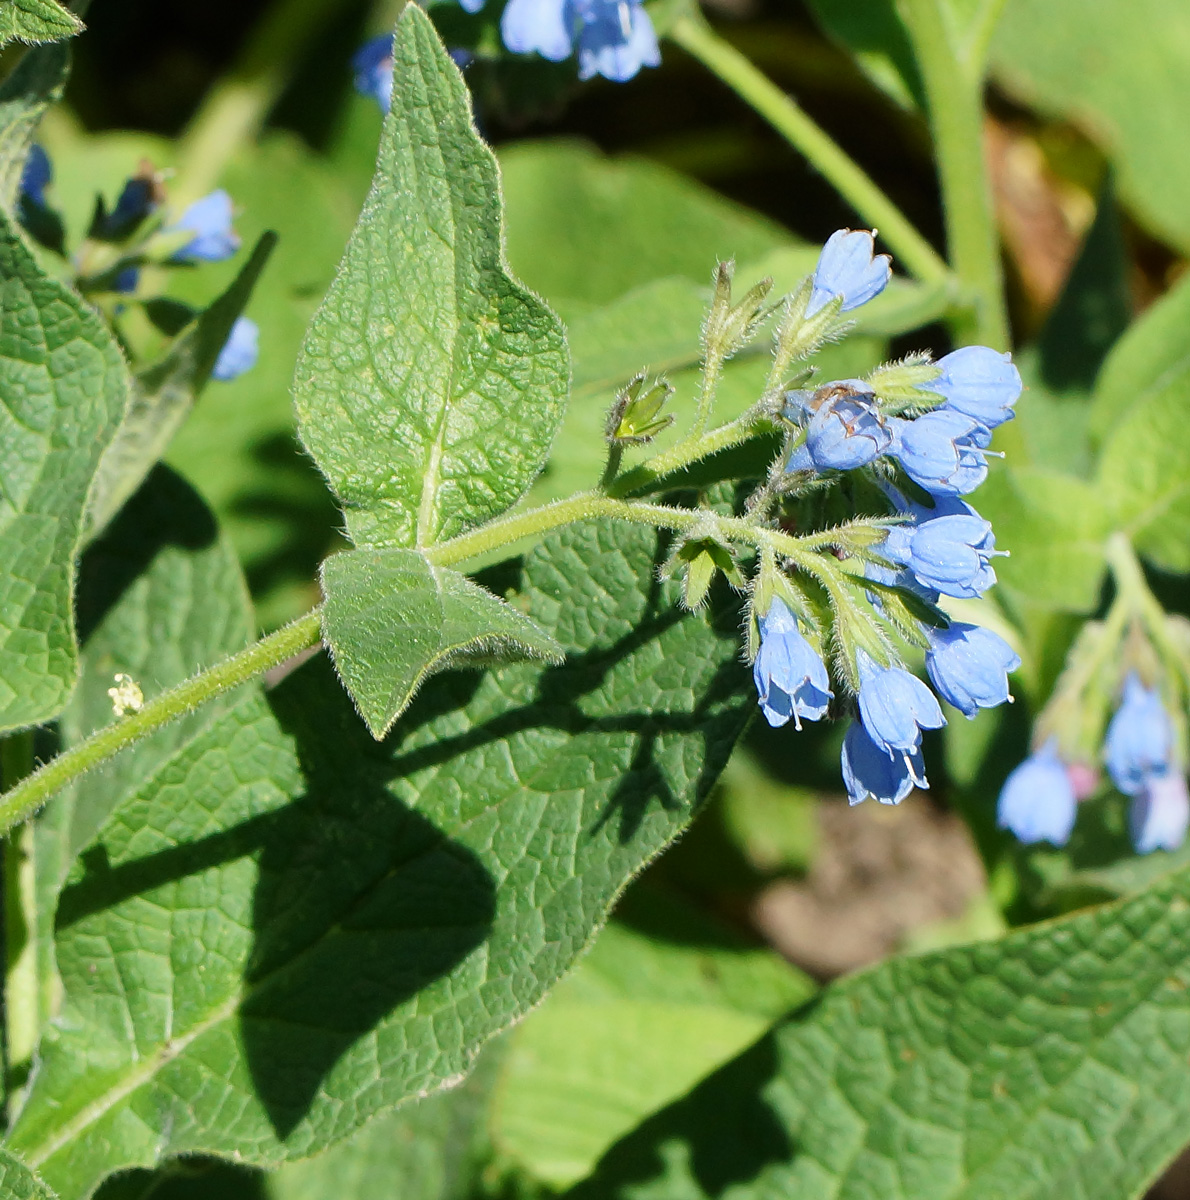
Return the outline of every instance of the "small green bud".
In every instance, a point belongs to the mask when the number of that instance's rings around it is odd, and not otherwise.
[[[665,380],[659,378],[646,388],[646,374],[641,372],[620,392],[609,410],[605,426],[605,437],[610,442],[626,445],[640,445],[648,443],[671,424],[674,419],[672,415],[662,415],[661,411],[675,389]]]
[[[679,541],[658,573],[663,580],[681,572],[683,581],[682,607],[690,611],[700,608],[706,601],[710,587],[717,573],[721,571],[731,586],[740,592],[746,588],[746,582],[737,562],[732,548],[711,529],[699,526],[686,537]]]
[[[807,317],[806,312],[813,289],[812,279],[808,277],[788,300],[774,334],[774,361],[770,376],[770,386],[775,386],[787,377],[793,362],[806,358],[826,342],[836,339],[850,327],[850,322],[839,320],[843,301],[841,296],[835,296],[811,316]]]
[[[704,325],[703,336],[707,356],[721,361],[730,357],[753,337],[758,327],[768,315],[764,303],[773,285],[772,278],[765,278],[751,288],[737,305],[732,303],[732,281],[735,262],[718,262],[714,279],[714,292],[710,308]]]
[[[898,409],[911,408],[934,408],[944,399],[936,392],[921,389],[923,385],[941,376],[941,369],[932,362],[927,352],[908,356],[898,361],[880,366],[868,376],[867,381],[875,394],[888,405]]]

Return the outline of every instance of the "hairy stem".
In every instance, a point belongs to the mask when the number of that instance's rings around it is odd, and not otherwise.
[[[878,228],[883,239],[906,268],[920,280],[935,282],[947,279],[951,275],[946,263],[899,209],[851,157],[787,95],[696,14],[680,16],[669,30],[669,37],[698,60],[762,116],[829,181],[865,222]]]
[[[141,711],[119,718],[23,779],[0,797],[0,832],[6,833],[33,815],[49,797],[70,781],[106,761],[127,746],[218,695],[248,681],[306,649],[318,645],[321,635],[321,611],[316,609],[251,646],[146,703]]]
[[[35,885],[32,826],[12,832],[5,840],[3,863],[5,972],[4,985],[4,1083],[7,1117],[11,1120],[27,1078],[40,1033],[40,983],[38,975]],[[0,774],[6,787],[11,787],[29,775],[33,767],[33,734],[28,731],[10,735],[0,746]]]

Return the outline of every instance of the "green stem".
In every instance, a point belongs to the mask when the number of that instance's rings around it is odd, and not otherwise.
[[[944,211],[950,262],[959,279],[963,294],[971,299],[972,310],[955,316],[955,335],[962,342],[977,341],[1001,350],[1010,348],[998,238],[983,143],[983,66],[982,57],[991,26],[979,35],[981,47],[969,47],[964,55],[953,45],[949,21],[938,0],[901,0],[899,10],[912,39],[928,103]]]
[[[5,938],[4,1025],[4,1078],[7,1116],[11,1120],[29,1071],[40,1034],[40,986],[37,955],[37,918],[32,825],[9,834],[4,843],[3,873]],[[6,787],[11,787],[29,775],[33,767],[33,744],[31,731],[9,735],[0,746],[0,774]]]
[[[110,759],[122,749],[169,722],[195,709],[208,700],[246,682],[321,641],[321,610],[316,609],[219,664],[195,676],[145,704],[140,711],[118,719],[32,773],[0,797],[0,832],[6,833],[33,815],[50,796],[76,777]]]
[[[170,192],[175,206],[181,207],[211,190],[240,146],[254,138],[288,83],[305,52],[338,9],[357,4],[360,0],[277,0],[251,34],[229,74],[209,91],[183,136],[179,155],[180,169]]]
[[[805,156],[838,191],[863,220],[879,230],[884,240],[911,273],[923,281],[940,282],[950,277],[948,265],[859,165],[819,126],[797,104],[699,16],[692,14],[679,17],[669,31],[669,37],[704,65],[774,127],[797,150]]]

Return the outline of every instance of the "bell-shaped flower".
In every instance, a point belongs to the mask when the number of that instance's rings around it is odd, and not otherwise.
[[[1130,832],[1136,851],[1141,854],[1147,854],[1159,849],[1175,851],[1184,843],[1190,819],[1190,797],[1185,776],[1177,771],[1170,771],[1163,775],[1150,776],[1132,799],[1129,815]]]
[[[259,329],[255,322],[241,315],[235,322],[211,372],[213,379],[227,383],[253,367],[257,361],[259,350],[258,345]]]
[[[579,78],[584,81],[598,74],[614,82],[625,82],[635,76],[643,66],[657,67],[661,61],[658,41],[651,19],[638,0],[576,0],[580,26],[578,38]]]
[[[1013,407],[1022,390],[1021,376],[1009,353],[1002,354],[984,346],[967,346],[951,352],[936,363],[942,372],[937,378],[920,386],[946,397],[944,407],[970,416],[988,428],[993,428],[1014,417]]]
[[[40,143],[33,143],[30,147],[22,171],[20,181],[20,194],[25,200],[39,208],[44,208],[46,204],[44,192],[52,179],[52,166],[48,155]]]
[[[922,729],[940,728],[947,723],[935,697],[924,683],[902,668],[880,666],[861,648],[857,654],[859,677],[859,711],[865,729],[873,742],[889,756],[905,758],[916,753],[920,745]]]
[[[551,61],[562,61],[573,53],[575,27],[577,23],[577,15],[571,0],[509,0],[501,17],[501,33],[505,46],[514,53],[536,53]]]
[[[1104,745],[1104,756],[1108,771],[1116,788],[1128,795],[1135,795],[1150,777],[1165,774],[1170,768],[1173,740],[1172,725],[1158,691],[1144,686],[1135,672],[1130,672],[1125,682],[1122,700],[1108,727]]]
[[[169,232],[187,231],[195,236],[174,254],[174,261],[194,261],[217,262],[231,257],[240,246],[240,239],[232,228],[233,204],[230,195],[221,188],[188,205],[176,223],[169,227]]]
[[[893,439],[893,434],[876,406],[874,395],[861,380],[849,380],[829,385],[816,393],[807,425],[805,442],[792,453],[786,471],[802,469],[827,470],[849,470],[866,465],[888,449]]]
[[[937,693],[971,720],[980,708],[996,707],[1010,699],[1007,674],[1020,666],[1020,658],[1004,639],[992,631],[976,625],[955,622],[945,629],[928,629],[926,633],[930,646],[926,656],[926,670]]]
[[[355,91],[376,101],[383,112],[387,114],[390,110],[394,71],[392,54],[393,38],[391,34],[385,34],[370,39],[361,46],[352,57],[351,64],[354,74]]]
[[[1044,840],[1060,847],[1067,842],[1075,821],[1077,805],[1074,789],[1065,765],[1058,755],[1055,741],[1051,740],[1011,771],[1001,791],[998,802],[997,826],[1010,830],[1021,841],[1029,845]]]
[[[842,297],[841,311],[849,311],[862,305],[884,290],[891,276],[891,258],[887,255],[874,255],[874,233],[864,230],[839,230],[832,234],[821,251],[813,278],[812,290],[805,315],[810,318],[836,297]]]
[[[956,513],[934,517],[916,525],[892,525],[880,551],[882,555],[907,568],[926,589],[959,598],[971,598],[979,596],[997,581],[989,559],[997,554],[991,524],[970,509],[967,513]]]
[[[894,443],[889,453],[898,458],[908,475],[925,490],[936,495],[955,495],[971,493],[987,476],[986,450],[991,438],[990,430],[973,418],[953,410],[939,407],[911,420],[893,419]]]
[[[759,619],[760,647],[752,669],[760,708],[771,727],[785,725],[792,717],[796,728],[801,729],[801,719],[817,720],[825,715],[832,694],[827,670],[821,658],[800,632],[796,617],[780,598],[774,598],[767,612]]]
[[[870,796],[883,804],[899,804],[914,787],[928,787],[920,751],[892,758],[873,742],[860,722],[854,722],[845,735],[841,756],[842,777],[852,805],[862,802]]]

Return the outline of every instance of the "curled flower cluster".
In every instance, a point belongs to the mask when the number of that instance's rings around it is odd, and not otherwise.
[[[627,82],[643,68],[660,65],[660,52],[655,29],[640,0],[509,0],[500,19],[501,37],[507,49],[515,54],[535,54],[557,63],[577,54],[579,79],[586,80],[598,75],[615,82]],[[392,36],[382,35],[365,42],[352,59],[356,91],[374,98],[384,112],[390,110],[393,79]],[[468,14],[482,10],[485,0],[458,0]],[[464,51],[451,51],[460,67],[470,58]]]
[[[992,428],[1011,418],[1022,381],[1009,356],[979,345],[958,349],[935,364],[923,356],[879,370],[868,380],[849,379],[785,394],[784,417],[794,430],[777,490],[795,496],[829,484],[834,473],[865,472],[892,510],[869,524],[870,543],[839,547],[862,562],[869,615],[851,622],[837,618],[838,596],[829,596],[827,628],[813,645],[801,628],[812,624],[811,603],[802,603],[803,623],[780,593],[789,580],[758,584],[754,592],[760,642],[753,669],[761,710],[771,725],[821,719],[834,695],[822,649],[829,648],[842,691],[854,696],[858,720],[844,736],[842,773],[852,804],[870,797],[896,805],[915,787],[927,786],[921,750],[922,731],[939,728],[946,720],[935,693],[968,717],[1010,699],[1007,676],[1021,661],[1004,639],[989,629],[947,619],[938,606],[942,597],[973,598],[994,584],[995,541],[991,526],[963,499],[985,480]],[[853,310],[880,294],[890,277],[888,257],[875,255],[872,233],[843,230],[832,235],[822,252],[805,301],[804,320],[815,320]],[[924,652],[926,671],[935,691],[904,667],[887,635],[889,626]]]
[[[234,228],[234,208],[231,196],[220,188],[189,204],[175,220],[168,220],[164,185],[152,165],[144,161],[137,173],[126,181],[110,212],[100,205],[88,237],[73,259],[82,291],[99,294],[110,292],[129,297],[139,293],[144,262],[155,262],[164,266],[189,266],[226,260],[234,255],[242,244]],[[51,212],[46,192],[53,179],[52,163],[42,146],[31,146],[20,180],[20,202],[23,221],[29,228]],[[228,381],[250,369],[257,360],[259,330],[255,323],[243,315],[236,320],[210,374],[215,380]],[[50,246],[65,255],[62,245]]]

